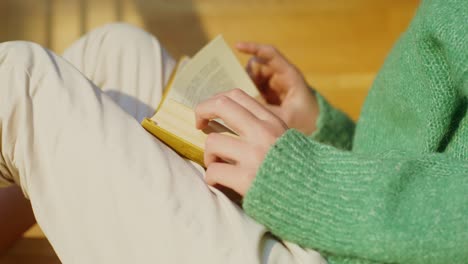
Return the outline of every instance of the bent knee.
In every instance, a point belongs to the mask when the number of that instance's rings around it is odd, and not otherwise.
[[[95,37],[102,40],[101,44],[107,45],[115,47],[136,48],[145,43],[151,43],[155,44],[160,45],[158,40],[154,36],[142,29],[138,27],[125,23],[112,23],[103,26],[90,33],[92,39]]]
[[[19,66],[28,69],[35,65],[43,65],[42,63],[46,60],[50,60],[50,51],[38,44],[33,42],[23,41],[13,41],[9,42],[5,42],[0,44],[0,67],[5,67]]]

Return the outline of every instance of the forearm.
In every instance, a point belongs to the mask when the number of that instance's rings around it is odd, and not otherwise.
[[[15,186],[0,189],[0,255],[5,252],[5,250],[29,228],[36,222],[31,208],[30,202],[25,198],[19,187]]]
[[[319,249],[332,255],[358,258],[384,262],[425,263],[439,263],[448,260],[462,260],[468,241],[468,224],[465,219],[468,215],[468,199],[465,194],[468,187],[468,163],[452,159],[440,154],[435,154],[416,157],[393,152],[373,155],[359,155],[346,151],[342,151],[310,140],[294,131],[288,131],[269,152],[255,180],[244,201],[244,207],[248,214],[271,229],[274,233],[283,239],[295,242],[305,247]]]

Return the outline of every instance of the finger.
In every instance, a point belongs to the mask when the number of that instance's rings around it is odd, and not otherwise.
[[[260,59],[263,64],[267,64],[276,69],[277,70],[281,70],[288,66],[288,62],[284,56],[274,47],[270,45],[259,44],[250,42],[240,42],[236,44],[236,48],[241,52],[252,55]]]
[[[205,179],[206,183],[212,186],[218,184],[229,188],[244,196],[247,190],[248,185],[244,178],[241,176],[245,174],[241,168],[235,165],[224,163],[212,163],[207,169],[205,173]]]
[[[263,65],[258,63],[257,58],[253,57],[248,62],[246,70],[248,74],[254,83],[259,92],[266,102],[273,104],[280,104],[281,100],[280,101],[278,93],[283,92],[283,86],[280,85],[276,86],[272,85],[272,81],[275,81],[274,74],[274,69],[267,65]]]
[[[261,65],[257,62],[255,57],[251,57],[248,61],[247,63],[246,70],[249,75],[254,82],[256,81],[261,77],[260,72]]]
[[[270,60],[275,58],[278,54],[274,52],[273,53],[274,49],[272,49],[268,48],[273,46],[268,45],[260,44],[252,42],[238,42],[236,45],[236,49],[243,53],[251,55],[261,59],[261,62],[265,64],[266,63]]]
[[[251,42],[237,42],[235,46],[236,49],[241,52],[247,54],[254,55],[258,52],[259,46],[260,44],[255,43]]]
[[[239,104],[255,115],[258,119],[265,120],[273,120],[276,116],[264,106],[256,100],[240,89],[234,89],[224,93],[223,94]]]
[[[237,138],[230,136],[217,133],[210,133],[207,138],[205,144],[204,158],[205,166],[208,167],[213,163],[219,160],[225,161],[229,163],[238,164],[242,157],[248,150],[248,145],[244,142]]]
[[[260,70],[260,66],[259,64],[255,62],[255,58],[253,57],[249,59],[246,66],[246,71],[252,80],[257,86],[258,88],[258,85],[261,81],[261,77],[259,73],[260,73],[259,68]]]
[[[247,73],[248,73],[251,78],[257,85],[267,81],[274,73],[274,69],[273,69],[269,66],[268,65],[263,63],[256,57],[251,57],[248,62],[246,68]]]
[[[269,88],[269,78],[271,78],[271,75],[263,74],[262,69],[264,66],[257,62],[257,58],[255,57],[251,57],[248,62],[246,67],[246,71],[251,79],[254,83],[257,89],[263,97],[263,93]]]
[[[255,115],[238,103],[226,96],[222,95],[218,95],[198,104],[195,110],[196,126],[199,130],[205,128],[210,120],[219,118],[231,128],[240,136],[245,136],[249,130],[250,130],[254,127],[258,126],[259,120]]]

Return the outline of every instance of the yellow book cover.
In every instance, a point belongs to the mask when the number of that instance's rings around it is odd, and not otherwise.
[[[222,125],[222,120],[210,122],[209,128],[203,131],[195,129],[195,118],[194,109],[197,104],[215,94],[237,88],[243,89],[248,94],[254,97],[258,97],[258,91],[230,48],[221,36],[217,36],[194,56],[190,59],[186,57],[182,58],[177,65],[166,87],[163,98],[154,115],[143,120],[141,125],[148,131],[174,150],[180,155],[189,159],[203,166],[204,146],[207,135],[213,132],[225,133],[234,135],[232,131]]]

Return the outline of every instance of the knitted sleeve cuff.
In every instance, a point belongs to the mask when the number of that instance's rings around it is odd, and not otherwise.
[[[290,129],[272,146],[258,172],[253,184],[244,198],[243,207],[247,214],[266,226],[281,238],[306,246],[311,244],[311,239],[322,237],[309,232],[318,231],[322,234],[332,234],[336,231],[333,227],[339,222],[341,227],[346,225],[347,218],[335,219],[337,215],[330,212],[337,210],[339,206],[343,205],[340,194],[335,188],[337,179],[324,179],[325,174],[321,172],[323,164],[317,164],[314,160],[324,160],[323,154],[330,147],[311,140],[296,130]]]
[[[319,142],[341,149],[350,150],[352,146],[352,142],[354,134],[355,126],[354,122],[344,113],[334,108],[327,102],[325,98],[318,93],[316,95],[319,107],[319,116],[316,123],[317,129],[311,136],[311,138]]]

